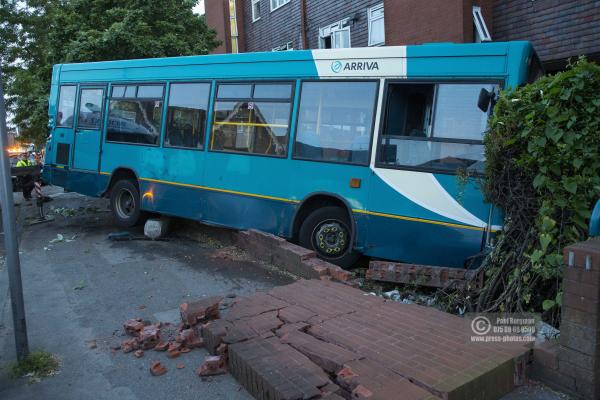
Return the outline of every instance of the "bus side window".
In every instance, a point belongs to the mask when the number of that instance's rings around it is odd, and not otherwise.
[[[281,157],[286,157],[289,138],[289,130],[291,114],[292,84],[288,82],[278,83],[219,84],[214,109],[214,119],[210,144],[210,150],[266,155]]]
[[[488,114],[480,110],[477,106],[478,95],[482,88],[492,92],[494,84],[417,84],[389,83],[384,123],[378,155],[378,165],[383,166],[455,173],[459,169],[481,173],[484,165],[483,135],[487,128]]]
[[[163,98],[164,86],[161,84],[143,85],[113,86],[109,106],[109,110],[106,141],[110,142],[131,143],[157,145],[160,135],[163,104]]]
[[[58,110],[57,114],[56,123],[56,127],[72,127],[73,125],[76,90],[76,85],[65,85],[60,87]]]
[[[373,126],[375,103],[378,84],[373,81],[338,81],[332,82],[320,81],[318,82],[303,82],[298,113],[298,122],[294,154],[294,158],[319,161],[347,163],[366,165],[369,160],[369,152]]]
[[[177,147],[203,149],[204,137],[210,90],[210,83],[171,83],[169,91],[166,130],[164,145],[168,147]]]

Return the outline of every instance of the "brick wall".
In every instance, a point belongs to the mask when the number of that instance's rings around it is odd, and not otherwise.
[[[490,0],[471,1],[467,0],[447,0],[443,1],[433,0],[385,0],[386,44],[391,45],[399,45],[418,44],[430,42],[451,42],[460,43],[473,41],[473,24],[472,9],[473,5],[480,5],[489,30],[491,25],[491,9],[492,4]]]
[[[307,35],[310,48],[319,48],[319,28],[324,27],[337,22],[348,17],[352,20],[349,25],[350,26],[351,44],[352,47],[364,47],[368,46],[368,16],[367,12],[368,8],[383,2],[383,0],[329,0],[325,2],[318,0],[307,0]],[[384,5],[384,13],[388,12]]]
[[[238,0],[244,2],[244,17],[246,50],[250,52],[263,51],[270,51],[275,47],[283,45],[291,41],[294,49],[302,49],[300,7],[300,0],[292,0],[287,4],[271,12],[269,0],[260,0],[261,9],[259,21],[252,22],[252,9],[251,0]]]
[[[226,8],[227,0],[205,0],[205,16],[207,24],[216,31],[216,37],[221,43],[218,47],[213,50],[212,53],[225,53],[230,51],[227,40],[228,32],[227,26],[228,14]]]
[[[600,0],[495,0],[493,13],[494,25],[493,36],[494,40],[531,40],[535,47],[542,61],[551,69],[560,68],[561,60],[581,54],[600,54]]]

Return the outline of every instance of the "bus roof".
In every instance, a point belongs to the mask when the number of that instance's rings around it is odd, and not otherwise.
[[[530,42],[519,41],[515,42],[497,42],[462,44],[440,43],[406,46],[392,46],[361,48],[329,49],[189,56],[65,64],[54,65],[53,83],[61,82],[137,81],[183,79],[222,79],[269,78],[273,79],[290,78],[322,78],[379,77],[419,78],[436,77],[461,78],[471,77],[515,80],[511,84],[519,84],[522,77],[512,76],[523,74],[523,63],[527,63],[534,53]]]

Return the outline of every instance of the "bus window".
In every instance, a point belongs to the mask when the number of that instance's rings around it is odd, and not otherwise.
[[[160,134],[163,103],[163,85],[129,85],[123,90],[123,86],[115,86],[112,91],[112,95],[109,104],[109,113],[106,140],[114,142],[148,144],[157,146]]]
[[[60,88],[58,109],[56,121],[57,121],[56,126],[59,127],[69,127],[69,128],[73,126],[73,119],[75,103],[76,90],[76,86],[72,85],[65,86],[61,86]]]
[[[342,81],[331,82],[302,82],[301,98],[298,113],[298,124],[294,154],[294,158],[322,161],[368,165],[371,136],[373,129],[374,108],[377,91],[377,82],[371,81]]]
[[[170,85],[167,115],[166,131],[164,145],[171,147],[179,147],[203,149],[204,137],[210,90],[210,83],[178,83]]]
[[[480,90],[484,88],[490,92],[495,88],[493,84],[389,84],[383,129],[377,163],[384,167],[394,167],[455,173],[458,169],[479,173],[483,172],[484,162],[483,135],[487,128],[488,114],[481,111],[477,106],[477,101]]]
[[[82,128],[94,130],[99,130],[102,122],[102,106],[104,93],[104,89],[98,88],[87,88],[81,90],[78,119],[77,124],[78,128]]]
[[[219,151],[236,152],[284,157],[287,153],[291,109],[292,85],[288,83],[281,84],[220,84],[217,92],[218,96],[214,108],[214,121],[210,149]],[[269,98],[260,98],[265,94],[269,94]],[[269,86],[269,88],[262,88],[262,86]],[[286,96],[281,94],[287,92]]]

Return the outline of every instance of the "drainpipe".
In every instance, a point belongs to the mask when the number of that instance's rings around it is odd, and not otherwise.
[[[304,49],[308,49],[309,47],[307,35],[307,29],[306,8],[306,0],[302,0],[300,1],[301,17],[301,26],[302,44],[302,48]]]

